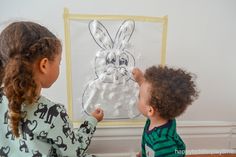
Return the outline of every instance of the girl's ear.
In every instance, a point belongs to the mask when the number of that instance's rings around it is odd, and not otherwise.
[[[48,66],[49,62],[48,58],[44,58],[40,60],[39,65],[39,71],[44,74],[47,73],[48,69]]]

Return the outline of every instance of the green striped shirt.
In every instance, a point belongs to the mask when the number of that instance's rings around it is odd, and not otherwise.
[[[150,122],[149,118],[146,122],[143,133],[142,138],[142,157],[180,157],[185,156],[185,144],[177,133],[176,130],[176,120],[170,120],[165,124],[161,126],[153,128],[153,129],[149,131]]]

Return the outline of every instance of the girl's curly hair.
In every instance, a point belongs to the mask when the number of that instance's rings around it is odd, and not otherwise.
[[[153,107],[157,109],[161,117],[167,119],[172,119],[180,115],[184,112],[188,105],[190,105],[198,96],[198,92],[196,88],[196,85],[193,79],[193,75],[181,69],[177,69],[169,68],[166,66],[153,66],[147,69],[146,70],[144,76],[147,82],[151,84],[151,98],[150,103]]]
[[[4,74],[4,67],[2,59],[2,56],[0,56],[0,104],[2,102],[3,90],[2,85],[2,81]]]
[[[37,92],[38,88],[33,75],[33,65],[39,60],[43,58],[47,58],[52,61],[59,52],[61,48],[61,44],[54,34],[53,34],[46,28],[38,24],[31,22],[14,22],[4,29],[0,36],[0,52],[1,56],[8,53],[7,62],[1,67],[3,67],[2,71],[4,71],[1,75],[1,80],[4,85],[3,89],[6,96],[9,102],[8,107],[8,111],[12,132],[16,137],[19,137],[19,125],[21,118],[21,114],[22,104],[27,101],[26,105],[34,102],[37,98]]]

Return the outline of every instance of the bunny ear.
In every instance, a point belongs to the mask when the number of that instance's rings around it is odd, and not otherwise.
[[[127,20],[123,22],[118,31],[115,38],[114,44],[114,48],[117,49],[121,50],[125,49],[125,48],[128,43],[130,39],[130,37],[131,37],[135,27],[135,22],[132,20]]]
[[[96,20],[93,20],[89,22],[89,29],[92,36],[96,43],[103,49],[112,49],[113,47],[113,42],[107,30],[103,25],[102,23]]]

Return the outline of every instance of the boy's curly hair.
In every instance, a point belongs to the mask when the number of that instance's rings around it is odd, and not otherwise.
[[[169,68],[165,66],[153,66],[147,69],[146,70],[144,76],[147,82],[151,84],[151,98],[150,103],[153,107],[157,109],[161,117],[167,119],[172,119],[180,115],[184,112],[188,105],[190,105],[198,96],[198,92],[196,88],[196,85],[193,79],[193,75],[181,69],[177,69]]]

